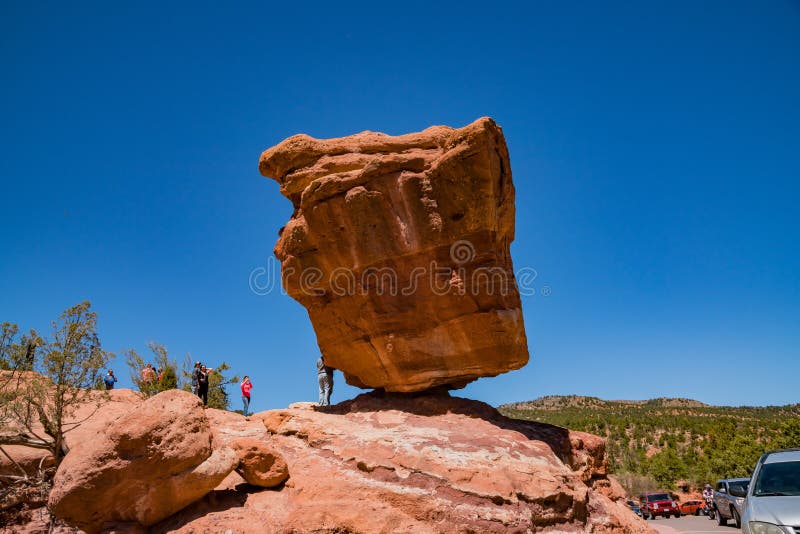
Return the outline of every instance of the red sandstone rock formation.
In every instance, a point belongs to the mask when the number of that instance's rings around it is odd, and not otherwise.
[[[310,403],[299,403],[289,408],[255,414],[273,434],[268,443],[286,459],[291,475],[280,491],[233,491],[235,483],[229,484],[149,530],[155,533],[184,533],[230,529],[234,532],[301,533],[349,532],[360,533],[552,532],[599,533],[650,533],[648,526],[623,505],[609,500],[604,439],[548,425],[509,419],[483,403],[441,395],[404,396],[367,394],[328,409],[317,409]]]
[[[613,502],[621,497],[620,488],[606,477],[605,441],[595,436],[548,425],[509,419],[483,403],[441,395],[366,395],[327,409],[317,409],[310,403],[300,403],[287,409],[258,413],[248,421],[236,413],[201,408],[191,395],[176,391],[164,393],[144,403],[136,393],[115,389],[110,400],[91,416],[92,423],[73,434],[72,449],[63,463],[51,502],[57,512],[73,519],[78,510],[93,522],[80,524],[91,533],[101,524],[117,532],[146,532],[136,523],[175,505],[174,496],[201,485],[208,488],[234,464],[245,472],[239,458],[209,463],[209,451],[231,451],[239,442],[243,449],[271,451],[276,464],[286,465],[291,477],[274,490],[248,485],[240,475],[232,471],[212,492],[148,528],[147,532],[234,532],[249,533],[360,532],[588,532],[616,534],[652,532],[623,505]],[[14,532],[43,533],[47,526],[39,514],[26,524],[10,525]],[[179,464],[189,466],[183,471],[201,475],[190,479],[179,473],[180,485],[161,476]],[[252,457],[256,471],[272,472],[268,457]],[[146,510],[133,515],[104,511],[110,506],[115,510]],[[225,469],[198,470],[197,465],[225,464]],[[139,462],[138,467],[117,471],[124,462]],[[116,442],[112,450],[101,443]],[[149,466],[157,457],[159,466]]]
[[[97,532],[109,524],[132,521],[147,526],[166,518],[203,496],[214,488],[235,468],[239,460],[231,448],[212,449],[210,428],[199,399],[189,393],[177,390],[171,390],[152,397],[112,423],[102,433],[76,445],[66,456],[56,474],[49,500],[49,508],[61,519],[90,533]]]
[[[284,194],[296,208],[278,240],[274,253],[281,260],[284,285],[290,295],[306,307],[328,365],[341,370],[351,385],[405,392],[419,391],[441,385],[460,387],[480,377],[492,376],[524,366],[528,360],[527,342],[509,248],[514,236],[514,192],[508,153],[501,129],[487,117],[458,130],[438,125],[417,133],[394,137],[370,131],[339,139],[319,140],[303,135],[294,136],[262,153],[259,166],[261,173],[278,181]]]

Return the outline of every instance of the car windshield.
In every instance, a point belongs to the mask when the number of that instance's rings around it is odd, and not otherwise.
[[[649,503],[650,502],[661,501],[670,500],[669,495],[665,493],[661,493],[657,494],[654,494],[648,495],[647,499]]]
[[[762,466],[755,484],[753,494],[755,496],[800,496],[800,461],[789,461],[785,462],[767,463]]]
[[[730,494],[736,494],[745,495],[747,491],[749,484],[749,480],[745,481],[735,482],[729,482]]]

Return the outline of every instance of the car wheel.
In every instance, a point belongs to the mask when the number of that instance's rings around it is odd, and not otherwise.
[[[717,510],[717,524],[720,526],[726,526],[727,524],[727,519],[722,516],[721,511],[722,510]]]
[[[679,512],[675,514],[675,516],[676,518],[680,518],[681,517],[681,513]]]
[[[740,517],[738,513],[735,509],[732,509],[732,517],[735,524],[736,528],[741,528],[741,521]]]

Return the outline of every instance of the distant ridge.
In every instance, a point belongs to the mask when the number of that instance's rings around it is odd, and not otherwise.
[[[588,432],[606,438],[609,465],[632,496],[646,489],[674,489],[679,486],[696,488],[726,476],[748,476],[757,459],[767,449],[800,447],[800,404],[758,407],[746,406],[737,407],[709,405],[692,399],[664,397],[646,400],[604,400],[596,397],[575,395],[550,395],[527,401],[502,405],[497,408],[506,416],[556,425],[561,427]]]
[[[515,408],[536,408],[545,410],[554,409],[561,409],[566,407],[605,408],[615,406],[646,406],[672,408],[706,408],[712,406],[693,399],[683,398],[670,398],[664,397],[645,400],[605,400],[597,397],[574,395],[548,395],[529,401],[503,405],[500,407]]]

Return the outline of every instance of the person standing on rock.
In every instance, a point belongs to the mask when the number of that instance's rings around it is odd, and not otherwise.
[[[191,376],[191,381],[192,393],[196,395],[198,394],[199,380],[199,375],[201,371],[201,362],[196,360]]]
[[[114,374],[113,370],[109,369],[108,370],[107,374],[104,379],[106,390],[110,390],[114,389],[114,386],[117,381],[117,377]]]
[[[207,406],[208,400],[208,386],[209,388],[208,375],[214,369],[210,369],[203,365],[202,365],[198,374],[198,385],[197,394],[203,401],[204,406]]]
[[[249,406],[251,398],[251,394],[252,384],[249,378],[249,376],[245,375],[243,380],[240,385],[242,393],[243,409],[243,415],[247,418],[249,415]]]
[[[324,355],[321,355],[317,361],[317,372],[319,388],[319,406],[326,406],[330,405],[330,399],[333,389],[334,382],[333,379],[333,369],[325,365]]]

